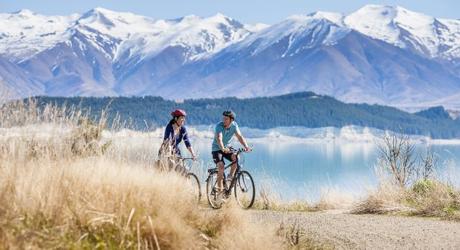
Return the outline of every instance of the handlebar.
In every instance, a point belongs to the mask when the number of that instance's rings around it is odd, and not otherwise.
[[[241,153],[250,152],[244,149],[246,148],[240,148],[236,149],[232,147],[229,147],[229,150],[233,153],[239,154]],[[183,160],[193,160],[194,158],[190,157],[178,157],[178,159]],[[195,159],[199,159],[197,158],[195,158]]]
[[[195,158],[187,157],[178,157],[178,159],[183,160],[192,160]]]
[[[245,152],[250,152],[245,149],[246,148],[241,148],[235,149],[231,147],[229,148],[231,152],[239,154]]]

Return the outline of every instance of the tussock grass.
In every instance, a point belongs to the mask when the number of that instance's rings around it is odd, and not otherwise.
[[[246,214],[236,208],[220,210],[216,214],[210,215],[201,211],[187,191],[183,178],[171,172],[151,174],[153,170],[139,166],[125,165],[98,157],[68,162],[64,161],[55,163],[35,161],[28,165],[17,168],[9,164],[3,165],[0,177],[2,181],[0,198],[3,202],[0,210],[2,214],[0,222],[2,228],[8,231],[2,231],[3,247],[8,248],[45,248],[90,247],[127,248],[136,247],[147,248],[180,249],[201,249],[205,247],[218,248],[237,247],[241,249],[259,249],[276,246],[281,247],[281,239],[275,237],[275,231],[264,229],[249,221]]]
[[[385,182],[380,184],[376,190],[370,192],[368,196],[364,199],[356,203],[351,212],[357,214],[380,214],[395,213],[403,211],[407,211],[411,209],[403,205],[404,195],[404,190],[399,186]]]
[[[447,184],[436,180],[428,179],[423,179],[416,182],[405,194],[405,198],[404,202],[415,209],[410,214],[422,216],[434,216],[455,219],[460,220],[460,192]]]
[[[386,214],[390,213],[407,215],[437,217],[460,220],[460,192],[449,185],[433,179],[421,179],[408,188],[403,188],[393,185],[388,185],[382,186],[361,201],[356,204],[352,212],[359,214],[363,213],[374,214]]]
[[[355,198],[350,195],[333,188],[329,188],[331,189],[326,189],[321,192],[320,198],[318,202],[313,206],[314,211],[334,210],[339,209],[349,209],[353,204],[354,199]]]
[[[267,178],[261,183],[259,192],[258,193],[255,202],[253,206],[254,209],[262,210],[283,211],[298,211],[303,212],[310,211],[314,211],[313,207],[309,203],[305,201],[293,201],[289,202],[283,201],[281,196],[278,191],[274,191],[278,189],[276,188],[277,184],[271,179]]]
[[[264,180],[260,186],[260,190],[254,206],[255,209],[263,210],[284,211],[309,212],[326,211],[324,210],[349,209],[353,206],[354,198],[349,194],[339,191],[334,188],[330,188],[322,190],[318,202],[309,202],[306,200],[295,200],[289,201],[283,200],[280,194],[275,190],[278,190],[276,182],[269,178]]]
[[[277,232],[284,240],[284,244],[290,246],[291,249],[335,249],[333,245],[329,243],[323,242],[313,238],[305,232],[305,230],[296,222],[286,225],[282,223],[280,225]]]
[[[292,247],[274,227],[263,226],[250,220],[247,213],[231,204],[218,211],[211,211],[197,204],[190,194],[183,177],[174,172],[157,170],[147,154],[157,154],[146,150],[140,155],[125,151],[131,147],[114,147],[111,140],[104,140],[105,119],[94,121],[78,110],[48,106],[39,110],[33,100],[27,103],[16,102],[3,105],[0,111],[0,202],[0,249],[54,249],[58,248],[149,249],[287,249]]]
[[[381,183],[378,188],[361,201],[358,201],[351,212],[359,214],[364,213],[379,214],[394,213],[407,215],[426,216],[432,216],[450,219],[460,220],[460,191],[455,189],[452,185],[441,181],[436,178],[435,172],[437,159],[432,151],[428,150],[425,156],[421,156],[421,162],[417,164],[416,160],[417,156],[414,153],[414,146],[407,136],[395,135],[387,135],[383,138],[384,144],[380,148],[382,161],[377,166],[377,172],[381,179]]]

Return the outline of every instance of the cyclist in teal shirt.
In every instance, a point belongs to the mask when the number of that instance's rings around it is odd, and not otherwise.
[[[244,137],[243,137],[235,120],[235,113],[230,110],[223,112],[223,120],[216,125],[214,139],[212,145],[212,156],[215,163],[218,169],[218,173],[217,180],[219,189],[223,190],[223,181],[224,165],[224,158],[232,162],[236,161],[236,153],[232,152],[228,147],[229,144],[234,135],[236,136],[238,140],[243,146],[246,151],[251,151],[251,149],[248,145]],[[232,164],[229,179],[232,179],[236,170],[236,164]]]

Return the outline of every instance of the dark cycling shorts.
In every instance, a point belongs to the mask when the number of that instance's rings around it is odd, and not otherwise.
[[[220,150],[218,151],[213,151],[212,154],[212,158],[213,156],[214,163],[223,162],[223,158],[224,158],[231,162],[232,161],[232,157],[233,153],[232,152],[228,153],[224,153],[224,152]]]

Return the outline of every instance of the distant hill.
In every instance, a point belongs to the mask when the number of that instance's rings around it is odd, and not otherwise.
[[[433,120],[440,120],[447,119],[451,118],[448,111],[447,111],[441,106],[436,106],[438,107],[434,107],[415,113],[416,115],[420,116]]]
[[[433,138],[460,138],[460,120],[453,120],[442,107],[438,107],[414,114],[408,113],[392,107],[363,104],[347,104],[328,96],[318,95],[312,92],[301,92],[273,97],[262,97],[243,99],[229,98],[185,100],[181,102],[176,102],[158,97],[147,96],[143,97],[105,97],[101,98],[95,97],[36,97],[40,106],[51,103],[59,105],[71,105],[90,110],[94,116],[98,116],[103,109],[107,110],[111,120],[117,113],[122,120],[129,121],[134,129],[142,130],[157,126],[163,126],[170,120],[170,112],[176,108],[184,109],[188,112],[187,125],[207,125],[214,124],[221,120],[221,114],[224,109],[233,109],[237,115],[237,120],[240,126],[263,129],[285,126],[301,126],[313,128],[333,126],[340,127],[351,125],[363,126],[412,134],[429,136]]]

